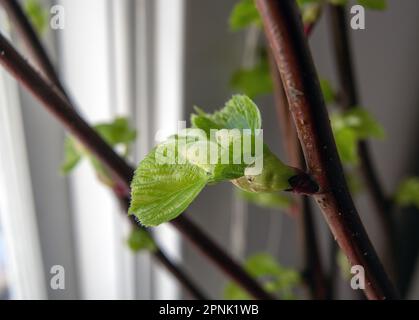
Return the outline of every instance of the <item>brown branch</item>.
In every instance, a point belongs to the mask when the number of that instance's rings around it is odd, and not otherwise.
[[[44,76],[57,86],[66,97],[68,100],[68,96],[48,56],[35,30],[27,18],[20,5],[16,0],[0,0],[0,4],[4,9],[13,25],[14,28],[21,38],[23,43],[31,58],[35,63],[37,68]]]
[[[134,170],[107,144],[100,137],[78,114],[67,101],[59,92],[54,85],[44,80],[9,43],[1,34],[0,36],[0,63],[26,88],[27,88],[58,121],[102,162],[119,179],[123,182],[128,190],[133,176]],[[185,217],[183,216],[171,222],[182,234],[190,239],[194,245],[207,255],[211,262],[218,266],[223,266],[222,270],[252,296],[258,299],[273,299],[273,297],[264,290],[257,281],[253,279],[250,275],[223,250],[210,239],[195,225]]]
[[[359,99],[357,90],[352,58],[349,35],[344,6],[329,5],[329,9],[331,21],[331,29],[333,36],[333,42],[340,86],[339,103],[343,109],[348,110],[354,107],[359,107]],[[396,232],[394,219],[392,214],[391,201],[386,195],[374,166],[368,145],[368,141],[364,140],[359,142],[358,147],[358,152],[360,159],[360,165],[364,180],[376,210],[382,223],[388,248],[390,249],[391,259],[394,263],[396,254]]]
[[[315,299],[326,299],[326,281],[317,240],[316,232],[313,219],[313,215],[308,197],[294,196],[297,209],[290,209],[290,215],[294,216],[294,212],[297,212],[298,223],[300,230],[304,261],[304,277],[310,291],[311,296]],[[304,168],[305,164],[302,156],[301,149],[297,134],[289,111],[287,99],[284,90],[279,73],[271,53],[270,54],[270,68],[273,81],[275,104],[278,120],[281,130],[281,137],[283,146],[287,153],[289,162],[291,166]]]
[[[348,189],[334,140],[327,111],[322,96],[319,83],[302,25],[296,4],[294,0],[255,0],[262,17],[266,33],[274,55],[284,86],[287,95],[290,111],[293,117],[308,167],[321,189],[320,193],[314,196],[322,211],[327,222],[339,245],[348,258],[352,265],[361,265],[365,271],[365,292],[369,299],[396,299],[398,295],[392,285],[369,239],[358,214]]]

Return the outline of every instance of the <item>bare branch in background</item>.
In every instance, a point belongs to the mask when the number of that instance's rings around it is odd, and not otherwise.
[[[346,20],[345,7],[341,6],[330,5],[329,9],[331,21],[331,31],[333,35],[333,40],[335,57],[337,64],[338,75],[340,86],[339,102],[342,108],[346,110],[359,106],[359,99],[357,91],[349,38],[348,27]],[[386,247],[390,250],[390,259],[394,264],[396,253],[396,227],[392,211],[392,207],[390,199],[386,196],[374,165],[367,141],[363,140],[358,143],[358,151],[361,169],[367,189],[373,201],[373,203],[383,226],[386,243]],[[391,265],[392,269],[392,273],[395,273],[395,266]]]

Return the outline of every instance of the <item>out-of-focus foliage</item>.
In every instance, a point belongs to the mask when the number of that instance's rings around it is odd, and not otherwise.
[[[285,195],[277,193],[260,193],[248,192],[240,190],[238,194],[250,203],[260,206],[260,207],[277,209],[288,208],[292,202],[291,198]]]
[[[345,254],[340,250],[339,250],[336,256],[337,262],[337,264],[340,270],[342,278],[346,279],[347,280],[351,279],[352,276],[351,271],[351,266]]]
[[[379,10],[383,10],[387,9],[387,0],[359,0],[356,2],[361,5],[368,9]]]
[[[37,31],[39,35],[41,35],[45,32],[48,25],[48,17],[49,15],[47,10],[43,6],[40,2],[39,0],[26,0],[23,7],[24,11],[29,18],[36,31]]]
[[[384,138],[385,135],[383,127],[376,121],[368,111],[359,107],[343,112],[331,114],[331,122],[339,154],[342,161],[346,164],[356,165],[359,161],[357,151],[357,145],[359,141],[369,138]]]
[[[268,60],[266,54],[261,56],[255,66],[251,68],[240,69],[235,72],[232,77],[230,83],[233,89],[235,89],[238,93],[242,93],[252,98],[262,95],[270,93],[273,91],[273,86],[271,74]]]
[[[296,299],[294,292],[295,288],[302,284],[302,280],[300,274],[296,271],[292,269],[283,267],[269,254],[262,253],[251,256],[247,260],[244,266],[246,271],[251,275],[257,279],[260,280],[266,290],[284,300],[289,300]],[[234,283],[231,282],[226,285],[224,292],[224,298],[234,300],[247,300],[251,298],[246,292]]]
[[[67,174],[73,170],[76,166],[84,157],[89,159],[96,172],[96,173],[101,181],[108,185],[113,185],[113,180],[109,172],[96,157],[92,154],[79,142],[73,136],[68,136],[65,141],[64,150],[64,159],[61,169],[62,174]],[[130,128],[128,120],[120,116],[110,123],[102,123],[94,126],[94,128],[101,137],[109,144],[113,147],[117,147],[121,146],[123,149],[123,155],[127,156],[131,144],[136,140],[136,133],[135,129]]]
[[[151,251],[155,251],[156,249],[156,245],[154,241],[146,230],[137,228],[136,228],[131,231],[131,232],[127,241],[127,243],[130,249],[134,252],[138,252],[144,250]]]
[[[253,25],[261,26],[261,21],[259,13],[256,8],[254,0],[240,0],[234,7],[232,11],[229,19],[229,23],[231,30],[236,31],[246,28]]]
[[[329,80],[322,78],[320,81],[321,90],[323,94],[324,100],[326,104],[330,104],[336,101],[336,94]]]
[[[401,182],[397,190],[395,195],[395,199],[397,204],[404,207],[407,206],[414,206],[419,208],[419,177],[410,177]]]

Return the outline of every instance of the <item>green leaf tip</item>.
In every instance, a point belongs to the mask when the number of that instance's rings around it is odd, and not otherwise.
[[[35,29],[39,35],[42,35],[45,31],[48,25],[48,12],[42,5],[39,0],[26,0],[24,3],[23,8],[25,13],[29,18],[30,21]]]
[[[153,252],[157,249],[156,245],[154,241],[148,232],[144,229],[138,228],[134,228],[131,232],[127,240],[127,244],[128,246],[133,252],[137,252],[145,250],[148,251]]]
[[[234,95],[225,105],[222,109],[211,114],[206,113],[196,107],[197,114],[192,115],[191,120],[193,127],[202,129],[207,132],[208,127],[201,127],[202,120],[205,119],[210,129],[261,129],[262,123],[260,112],[255,103],[248,97],[244,95]]]

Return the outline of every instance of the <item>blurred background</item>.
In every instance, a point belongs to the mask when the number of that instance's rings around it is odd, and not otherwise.
[[[173,278],[152,261],[148,253],[133,254],[126,245],[129,226],[111,192],[98,182],[89,163],[85,160],[69,177],[60,174],[66,132],[4,70],[0,68],[0,299],[189,299]],[[64,83],[83,116],[92,123],[109,121],[118,116],[128,116],[138,133],[131,161],[137,164],[156,142],[155,135],[159,129],[175,133],[178,120],[188,120],[195,104],[210,112],[222,107],[235,91],[230,87],[230,79],[233,72],[245,63],[245,52],[251,31],[234,33],[229,29],[228,18],[236,0],[69,0],[53,1],[40,1],[47,10],[57,3],[65,9],[65,27],[54,31],[48,25],[42,34],[42,41],[53,59]],[[366,11],[366,30],[351,31],[356,73],[362,103],[386,129],[386,139],[371,142],[374,159],[386,192],[393,192],[401,179],[418,171],[417,121],[419,117],[418,58],[419,2],[414,0],[388,0],[388,10],[382,12]],[[189,216],[241,262],[253,253],[267,252],[275,256],[282,265],[297,269],[302,267],[299,232],[294,220],[279,210],[257,207],[236,196],[231,184],[225,183],[205,189],[188,211]],[[222,298],[227,279],[210,264],[169,226],[155,228],[157,240],[168,254],[188,271],[193,279],[213,298]],[[419,276],[415,262],[419,247],[418,235],[419,217],[417,210],[408,209],[399,211],[396,221],[406,234],[397,252],[406,260],[403,271],[410,274],[408,298],[419,299]],[[334,83],[337,79],[331,41],[330,18],[326,9],[310,40],[310,45],[319,74]],[[267,95],[256,100],[262,112],[265,140],[279,156],[285,158],[272,96]],[[356,199],[357,207],[374,244],[380,253],[384,250],[381,229],[368,196],[361,192]],[[329,265],[330,234],[320,213],[315,211],[315,220],[325,266]],[[53,290],[50,285],[52,266],[63,265],[65,272],[65,290]],[[4,12],[0,8],[0,28],[25,55],[25,50],[13,32]],[[354,298],[347,280],[339,279],[338,286],[339,298]]]

